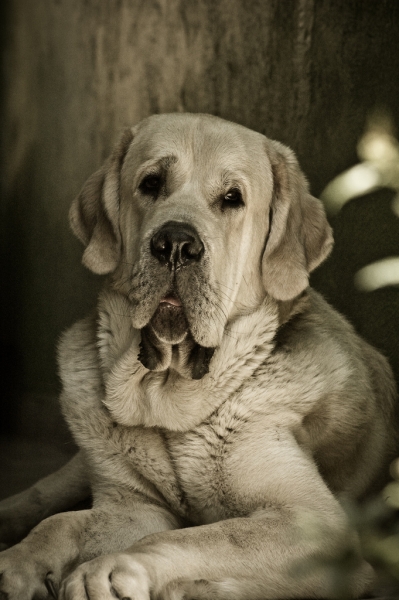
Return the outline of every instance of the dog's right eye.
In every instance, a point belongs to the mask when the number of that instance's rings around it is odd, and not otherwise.
[[[162,181],[160,176],[152,174],[145,176],[139,186],[140,191],[145,194],[152,195],[157,195],[159,192],[162,185]]]
[[[222,209],[231,208],[235,209],[243,207],[244,203],[243,198],[241,192],[238,188],[232,188],[223,196],[222,203]]]

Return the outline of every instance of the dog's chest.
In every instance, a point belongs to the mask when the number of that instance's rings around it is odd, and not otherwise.
[[[236,465],[240,460],[240,452],[245,431],[245,424],[238,415],[231,411],[222,411],[190,432],[180,433],[166,433],[166,441],[180,487],[187,506],[188,517],[195,523],[208,523],[223,519],[246,515],[254,508],[250,495],[242,490],[236,479]]]

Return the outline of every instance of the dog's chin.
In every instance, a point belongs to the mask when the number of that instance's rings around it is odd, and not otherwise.
[[[172,304],[168,302],[161,302],[150,321],[150,325],[155,335],[159,341],[168,344],[175,345],[181,343],[185,338],[189,331],[189,326],[182,304]]]

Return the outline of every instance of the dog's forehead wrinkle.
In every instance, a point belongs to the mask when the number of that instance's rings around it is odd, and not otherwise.
[[[150,158],[144,162],[141,169],[142,171],[147,170],[159,168],[165,169],[165,170],[169,169],[171,165],[178,161],[178,156],[175,154],[166,154],[159,157],[155,156]]]
[[[191,169],[200,170],[218,167],[222,171],[237,173],[244,171],[252,176],[265,159],[264,136],[232,123],[210,119],[184,119],[175,119],[175,127],[171,127],[162,119],[148,120],[133,143],[130,152],[140,156],[140,163],[148,163],[166,160],[168,168],[170,164],[167,158],[172,157],[172,165],[178,157],[179,167],[188,167],[189,162]]]
[[[151,173],[156,174],[169,171],[172,165],[177,162],[178,158],[176,154],[163,154],[160,156],[151,156],[139,164],[134,171],[133,183],[133,187],[137,187],[144,176]],[[131,164],[126,165],[128,166],[122,171],[122,177],[130,178],[132,173]]]
[[[169,173],[178,177],[176,183],[183,185],[191,184],[191,186],[198,189],[204,185],[217,189],[232,185],[248,187],[253,176],[253,166],[248,163],[243,156],[231,156],[230,160],[226,159],[226,154],[210,154],[205,158],[200,154],[197,158],[194,154],[190,156],[185,153],[180,153],[157,158],[153,158],[144,162],[137,170],[134,184],[137,185],[142,177],[149,173],[155,173],[162,171]]]

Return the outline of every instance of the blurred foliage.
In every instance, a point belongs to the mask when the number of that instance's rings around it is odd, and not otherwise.
[[[392,122],[388,115],[381,113],[376,113],[370,119],[367,128],[358,145],[358,155],[361,162],[338,176],[328,184],[321,196],[329,214],[334,215],[350,200],[382,188],[393,189],[396,193],[392,203],[392,209],[395,215],[399,217],[399,143],[395,136]],[[356,274],[355,282],[358,288],[365,291],[371,291],[389,285],[399,285],[399,257],[389,257],[365,267]]]
[[[348,527],[346,532],[340,536],[334,555],[325,556],[317,555],[294,566],[296,576],[304,576],[321,570],[330,577],[330,597],[342,600],[352,599],[351,588],[354,574],[361,564],[361,555],[374,567],[378,575],[376,591],[386,598],[399,598],[399,458],[391,464],[392,481],[384,489],[380,495],[361,504],[343,503],[348,519]],[[399,143],[395,136],[392,122],[386,114],[380,113],[373,115],[370,119],[365,132],[358,145],[359,163],[338,176],[328,184],[321,196],[328,213],[333,217],[348,201],[383,188],[388,188],[396,192],[392,202],[393,218],[399,217]],[[355,276],[355,284],[360,290],[370,291],[386,286],[399,284],[399,256],[393,256],[373,263],[360,269]],[[327,530],[310,515],[301,515],[299,520],[300,536],[316,541],[336,534]],[[358,543],[353,537],[354,528],[358,533],[360,543],[360,555]]]
[[[399,598],[399,458],[391,464],[391,470],[394,480],[385,487],[381,494],[359,505],[349,501],[341,500],[347,516],[347,528],[339,534],[318,521],[312,513],[301,513],[298,518],[299,534],[302,539],[312,542],[319,548],[324,540],[329,538],[329,548],[333,539],[335,539],[334,550],[325,555],[319,552],[291,566],[291,574],[296,577],[303,577],[322,572],[329,582],[328,597],[338,600],[348,600],[353,598],[352,588],[355,574],[362,566],[364,559],[370,563],[376,571],[375,594],[384,600]],[[358,533],[357,539],[353,531]]]

